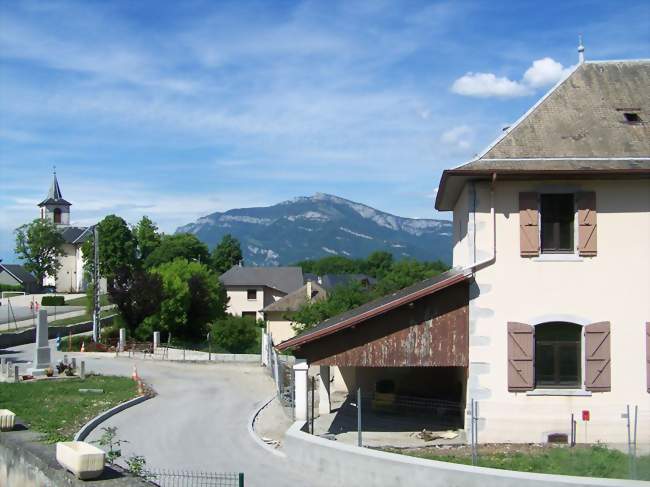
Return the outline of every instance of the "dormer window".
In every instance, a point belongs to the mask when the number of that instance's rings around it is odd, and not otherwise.
[[[540,198],[541,226],[541,249],[542,253],[565,253],[574,251],[574,215],[575,211],[573,194],[542,194]]]
[[[631,123],[640,123],[643,121],[642,120],[638,113],[630,112],[626,112],[623,114],[626,122]]]

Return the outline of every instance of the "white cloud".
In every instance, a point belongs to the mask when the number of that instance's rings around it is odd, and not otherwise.
[[[531,93],[530,89],[526,86],[516,81],[511,80],[506,77],[498,77],[492,73],[472,73],[470,72],[455,81],[452,86],[452,91],[460,95],[478,97],[498,97],[505,98],[525,96]]]
[[[546,56],[545,58],[534,61],[532,65],[524,74],[523,81],[533,88],[538,88],[555,84],[556,83],[570,72],[574,67],[572,66],[564,68],[562,64]]]
[[[499,77],[492,73],[474,73],[470,72],[459,78],[452,83],[451,91],[460,95],[485,98],[491,97],[504,98],[527,96],[533,94],[537,89],[551,85],[557,82],[570,72],[574,67],[564,68],[562,64],[548,57],[534,61],[526,71],[521,81],[512,80],[506,77]]]
[[[461,125],[452,128],[444,132],[441,137],[441,141],[444,143],[459,149],[466,149],[470,148],[474,137],[474,130],[470,127],[466,125]]]

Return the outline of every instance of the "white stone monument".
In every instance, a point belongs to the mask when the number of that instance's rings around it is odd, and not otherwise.
[[[33,364],[33,367],[28,370],[28,374],[35,376],[41,376],[46,374],[46,369],[51,367],[51,352],[48,337],[48,318],[46,310],[41,309],[39,312],[38,321],[36,329],[36,346]]]

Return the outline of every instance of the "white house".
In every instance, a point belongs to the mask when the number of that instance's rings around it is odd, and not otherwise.
[[[334,386],[352,392],[358,385],[367,391],[388,378],[395,383],[395,393],[449,400],[466,411],[471,399],[479,401],[479,442],[545,442],[552,433],[571,433],[570,418],[574,414],[578,442],[626,443],[626,420],[621,417],[627,405],[639,407],[638,442],[650,444],[650,220],[650,61],[582,62],[476,159],[443,173],[437,193],[436,209],[453,212],[454,231],[453,270],[325,321],[313,329],[279,344],[278,350],[291,349],[309,365],[321,366],[321,377],[329,377],[333,367]],[[468,415],[458,414],[459,425],[469,431]],[[321,396],[329,402],[329,380]],[[306,373],[307,367],[299,366],[296,375]],[[297,377],[296,384],[307,384]]]
[[[220,280],[226,289],[228,300],[227,312],[237,316],[250,316],[258,320],[264,319],[262,309],[304,285],[301,267],[249,267],[235,266],[220,276]]]

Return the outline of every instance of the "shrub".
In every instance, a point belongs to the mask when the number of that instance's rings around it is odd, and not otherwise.
[[[242,317],[229,315],[215,322],[212,329],[212,338],[216,344],[231,353],[258,353],[259,349],[260,337],[259,328],[256,323],[255,319],[248,317]]]
[[[43,296],[41,300],[41,305],[46,306],[64,306],[65,304],[65,296],[53,295],[51,296]]]

